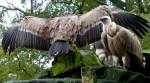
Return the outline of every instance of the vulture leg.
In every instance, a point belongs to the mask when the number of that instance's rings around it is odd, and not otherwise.
[[[111,63],[109,63],[113,65],[111,66],[122,68],[123,67],[124,69],[123,64],[122,57],[118,57],[114,55],[110,55],[111,59],[109,59]]]
[[[127,69],[130,67],[130,57],[127,55],[126,55],[122,57],[123,67]]]
[[[101,41],[100,40],[98,41],[93,44],[96,50],[95,52],[98,57],[102,63],[103,64],[108,64],[106,63],[107,61],[107,57],[109,56],[107,56]]]

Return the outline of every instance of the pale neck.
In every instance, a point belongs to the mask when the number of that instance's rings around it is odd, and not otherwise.
[[[116,35],[117,31],[117,28],[116,23],[112,22],[110,22],[106,27],[107,29],[106,30],[109,36],[114,37],[112,36]]]

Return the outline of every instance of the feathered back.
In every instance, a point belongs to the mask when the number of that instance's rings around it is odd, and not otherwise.
[[[119,57],[125,57],[125,60],[122,59],[124,63],[124,66],[128,68],[127,69],[134,71],[143,72],[144,67],[143,62],[141,47],[140,43],[137,37],[134,33],[127,29],[118,25],[116,26],[117,30],[116,34],[112,36],[108,34],[110,32],[106,31],[108,32],[103,32],[102,35],[102,40],[103,46],[104,46],[107,53],[108,54]],[[110,27],[109,25],[108,29]]]
[[[44,38],[47,34],[48,28],[47,23],[47,19],[43,18],[40,18],[32,16],[28,16],[24,17],[19,26],[20,26],[20,29],[18,30],[28,32],[34,35],[40,36]]]
[[[108,6],[104,5],[100,6],[99,6],[94,9],[93,9],[89,12],[87,12],[87,13],[80,16],[80,20],[83,25],[86,26],[90,24],[92,24],[99,20],[100,17],[105,16],[112,16],[111,13],[111,11]]]
[[[118,36],[118,41],[121,40],[119,41],[124,43],[122,43],[125,48],[126,46],[126,51],[127,51],[135,55],[137,55],[137,58],[138,56],[141,60],[142,59],[142,55],[141,51],[142,53],[141,49],[141,45],[139,40],[135,34],[129,30],[118,25],[117,26],[119,29],[120,27],[120,33],[116,34],[119,35],[121,35],[119,36],[123,38],[119,38]]]
[[[49,20],[48,24],[49,28],[50,38],[53,38],[53,41],[60,40],[73,41],[74,37],[73,39],[73,36],[78,33],[76,32],[79,32],[78,27],[79,23],[78,25],[78,17],[79,16],[75,15],[70,16],[72,15],[68,16],[56,17],[50,20]]]
[[[108,48],[112,54],[113,54],[117,55],[122,56],[124,52],[128,52],[127,51],[132,53],[133,54],[138,55],[136,56],[141,57],[141,46],[139,41],[137,37],[134,33],[130,31],[125,28],[121,27],[122,26],[117,25],[117,33],[113,36],[111,36],[107,35]]]

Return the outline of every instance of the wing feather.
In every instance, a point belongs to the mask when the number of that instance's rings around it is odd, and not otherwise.
[[[133,24],[133,27],[138,28],[137,31],[138,29],[140,33],[141,30],[141,33],[145,35],[146,34],[144,33],[149,31],[145,28],[141,28],[144,27],[145,27],[149,28],[148,24],[145,23],[149,23],[144,19],[142,18],[131,14],[129,15],[127,16],[129,17],[127,17],[129,20],[126,19],[126,23],[127,21],[129,25],[129,23]],[[128,18],[131,18],[132,17],[134,19],[130,19]],[[143,19],[143,20],[140,21],[140,19]],[[139,19],[139,23],[138,21]],[[125,15],[124,14],[124,16],[125,16]]]
[[[118,16],[120,16],[118,17],[119,19],[118,19],[121,26],[125,27],[125,28],[131,29],[132,31],[135,32],[139,37],[142,37],[142,35],[140,34],[139,30],[136,28],[138,26],[137,25],[131,21],[132,19],[129,20],[128,19],[125,19],[129,17],[127,15],[126,18],[124,18],[125,17],[124,14],[121,16],[121,14],[118,14]],[[120,17],[120,18],[119,17]]]
[[[144,33],[149,31],[146,29],[150,28],[149,24],[148,26],[148,21],[141,17],[130,13],[124,12],[112,12],[113,18],[115,19],[113,19],[117,24],[126,28],[130,29],[135,33],[136,33],[141,39],[143,34],[144,35],[146,34]]]
[[[102,23],[99,22],[93,26],[90,26],[92,27],[88,30],[82,35],[78,35],[76,40],[78,40],[76,42],[77,46],[81,47],[88,44],[92,43],[101,39],[101,34],[103,30],[101,29],[104,27]]]
[[[131,19],[131,20],[124,19],[124,21],[123,22],[125,26],[129,26],[127,27],[128,29],[131,29],[133,32],[136,33],[140,38],[142,38],[142,34],[141,34],[143,32],[143,30],[141,30],[135,23],[133,23],[133,20]],[[126,27],[125,27],[126,28]],[[137,28],[138,28],[138,29]],[[141,30],[141,31],[140,30]],[[143,35],[144,35],[144,34]]]
[[[9,51],[9,53],[13,51],[14,51],[15,48],[23,47],[28,48],[32,48],[42,50],[48,50],[50,46],[50,43],[48,39],[48,37],[49,36],[45,36],[45,34],[41,34],[44,33],[42,32],[46,33],[45,31],[49,31],[46,29],[48,29],[46,23],[46,19],[40,18],[29,16],[25,17],[21,22],[21,23],[14,27],[10,29],[6,32],[4,34],[2,42],[2,46],[4,51],[5,52]],[[49,35],[47,34],[46,34],[46,35]]]

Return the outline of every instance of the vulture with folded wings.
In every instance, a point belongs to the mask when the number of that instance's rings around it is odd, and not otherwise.
[[[123,66],[123,67],[128,69],[131,70],[136,71],[140,71],[140,72],[144,70],[143,59],[141,47],[140,42],[135,34],[129,30],[121,26],[116,24],[116,23],[111,21],[111,18],[107,16],[104,16],[99,19],[104,23],[105,27],[105,29],[102,33],[101,38],[102,45],[103,45],[106,52],[108,54],[107,57],[110,56],[112,56],[112,61],[113,59],[112,65],[117,66]],[[109,58],[108,59],[109,61]]]
[[[134,32],[141,38],[143,34],[144,36],[146,31],[147,33],[147,28],[149,27],[146,20],[136,15],[125,12],[113,12],[109,6],[103,5],[99,6],[84,14],[79,16],[77,15],[69,15],[51,18],[45,19],[47,18],[40,18],[32,16],[28,16],[24,17],[22,21],[17,25],[10,29],[4,34],[2,42],[2,45],[4,52],[10,52],[14,51],[15,48],[21,48],[23,47],[28,48],[32,48],[40,50],[49,50],[49,53],[52,55],[64,54],[68,53],[70,48],[74,48],[75,46],[80,47],[98,40],[101,39],[101,34],[103,25],[99,19],[99,18],[103,16],[107,16],[111,17],[111,19],[119,25],[120,25],[128,29],[130,29]]]

